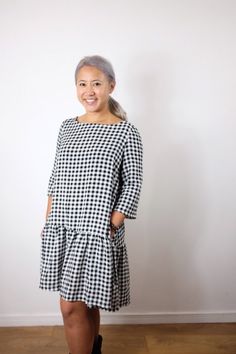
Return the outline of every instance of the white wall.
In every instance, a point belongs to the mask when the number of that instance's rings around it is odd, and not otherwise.
[[[39,1],[0,1],[1,71],[0,89],[1,101],[0,113],[1,119],[1,229],[0,266],[0,325],[61,323],[57,293],[39,290],[40,232],[44,222],[47,198],[46,193],[48,180],[54,157],[57,134],[62,120],[83,113],[76,97],[74,82],[74,71],[77,63],[84,55],[101,54],[112,61],[117,75],[117,87],[114,95],[129,113],[129,120],[137,126],[144,140],[144,180],[137,221],[127,220],[127,242],[130,260],[132,287],[132,305],[115,314],[102,313],[102,322],[163,322],[236,320],[236,281],[235,250],[236,246],[235,189],[236,168],[235,163],[236,141],[235,137],[236,27],[236,1],[145,0],[93,1]]]

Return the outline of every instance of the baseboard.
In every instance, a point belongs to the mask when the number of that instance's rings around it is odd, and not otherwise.
[[[107,313],[101,312],[101,324],[146,324],[181,323],[199,323],[236,322],[236,312],[206,312],[202,313],[198,312],[179,312],[147,313]],[[19,326],[40,326],[63,325],[61,315],[56,313],[52,314],[48,314],[16,315],[0,315],[0,327]]]

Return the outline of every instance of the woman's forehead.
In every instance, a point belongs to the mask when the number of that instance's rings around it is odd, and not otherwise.
[[[106,78],[105,74],[100,70],[97,68],[93,66],[84,66],[79,70],[77,78],[79,80],[87,81],[96,80],[104,80],[104,78]]]

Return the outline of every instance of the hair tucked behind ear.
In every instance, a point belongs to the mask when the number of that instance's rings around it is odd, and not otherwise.
[[[100,56],[96,55],[92,56],[87,56],[82,59],[78,64],[75,71],[75,84],[77,84],[77,79],[78,73],[81,68],[85,66],[91,66],[95,67],[106,75],[106,76],[110,83],[111,81],[116,82],[115,78],[115,74],[112,66],[110,62],[106,59]],[[120,118],[127,121],[127,117],[126,113],[122,107],[115,99],[110,96],[109,101],[108,103],[110,112]]]

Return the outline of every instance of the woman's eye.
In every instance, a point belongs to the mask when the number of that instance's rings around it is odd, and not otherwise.
[[[100,82],[96,82],[95,81],[94,86],[100,86],[102,84]]]
[[[85,83],[81,83],[83,82],[79,83],[80,88],[81,87],[85,87]]]

